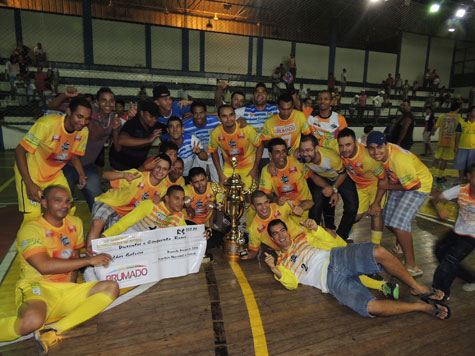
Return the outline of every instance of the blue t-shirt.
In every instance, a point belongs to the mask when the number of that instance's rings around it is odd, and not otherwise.
[[[205,150],[207,150],[208,145],[211,132],[216,127],[221,124],[217,116],[206,115],[206,119],[207,121],[204,127],[199,128],[195,125],[194,120],[190,118],[183,123],[184,129],[185,134],[195,135],[199,139]]]
[[[158,122],[162,123],[162,124],[166,125],[168,124],[168,120],[171,116],[175,116],[181,118],[179,119],[183,119],[183,117],[186,113],[190,112],[190,106],[186,106],[180,107],[178,102],[177,101],[173,101],[172,106],[172,110],[170,115],[166,117],[160,116],[158,118]]]
[[[280,113],[276,105],[267,104],[265,110],[256,110],[254,103],[249,106],[240,108],[235,110],[236,115],[236,119],[241,118],[239,117],[244,117],[249,125],[253,127],[259,134],[263,127],[266,120],[274,115]]]

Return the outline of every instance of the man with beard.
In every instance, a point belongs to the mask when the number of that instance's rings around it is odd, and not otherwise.
[[[382,215],[382,208],[384,204],[385,189],[378,188],[378,178],[383,178],[385,173],[383,166],[378,162],[372,159],[365,146],[357,142],[354,131],[348,128],[344,128],[338,135],[339,152],[348,175],[352,179],[356,185],[359,205],[355,222],[359,222],[366,213],[371,216],[371,240],[373,243],[380,244],[384,226]]]
[[[215,95],[215,104],[218,109],[222,104],[227,104],[223,99],[223,95],[225,90],[230,87],[229,86],[229,82],[219,81],[217,84],[217,89]],[[231,100],[229,104],[235,109],[235,110],[244,106],[245,98],[245,96],[243,92],[234,90],[231,96]]]
[[[413,133],[415,122],[415,120],[411,112],[410,101],[406,99],[400,105],[401,116],[393,127],[391,131],[391,135],[389,141],[391,143],[393,143],[407,150],[410,150],[413,144]]]
[[[418,211],[425,201],[432,189],[433,178],[428,168],[412,153],[396,145],[387,142],[384,134],[378,131],[372,131],[367,138],[367,147],[369,155],[376,161],[381,162],[386,172],[386,177],[379,179],[378,188],[389,190],[387,202],[383,214],[384,224],[395,234],[404,254],[406,267],[413,277],[419,276],[424,273],[416,264],[413,245],[413,238],[411,232],[411,224]]]
[[[320,224],[322,212],[324,216],[325,227],[333,230],[345,240],[348,240],[351,229],[356,217],[358,209],[358,197],[355,185],[347,173],[341,159],[335,150],[325,147],[319,147],[317,139],[312,135],[307,135],[302,137],[300,145],[300,156],[306,164],[315,174],[312,180],[308,180],[308,184],[312,194],[315,205],[310,211],[310,217]],[[340,194],[343,200],[343,215],[337,230],[334,223],[335,213],[335,207],[339,198]]]

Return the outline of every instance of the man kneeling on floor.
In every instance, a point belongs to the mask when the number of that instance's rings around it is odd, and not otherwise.
[[[21,267],[21,277],[16,286],[17,316],[0,319],[0,341],[9,341],[35,331],[35,338],[41,354],[46,354],[49,348],[62,339],[63,333],[98,314],[116,299],[119,293],[119,286],[115,281],[92,282],[79,284],[75,283],[77,270],[86,266],[107,266],[112,259],[108,254],[101,254],[80,258],[78,251],[84,244],[82,221],[77,217],[68,215],[71,207],[71,197],[68,189],[61,186],[51,185],[44,190],[41,204],[44,210],[43,216],[24,224],[19,231],[16,241],[16,246],[19,252]],[[46,328],[44,324],[60,319]]]
[[[311,235],[301,234],[292,239],[284,222],[279,219],[275,219],[268,224],[268,232],[272,240],[281,248],[276,264],[273,256],[267,253],[265,261],[277,279],[288,289],[296,289],[299,283],[320,289],[325,293],[330,292],[340,303],[349,307],[363,316],[367,317],[396,315],[417,311],[428,313],[440,319],[448,319],[450,315],[450,308],[442,303],[426,297],[429,292],[429,288],[416,282],[399,260],[382,247],[373,243],[355,244],[350,244],[344,247],[337,247],[327,251],[316,247]],[[422,301],[411,303],[389,300],[377,300],[357,277],[364,274],[382,273],[383,269],[409,286],[413,295],[421,297]],[[316,222],[308,219],[305,224],[308,229],[318,229]]]

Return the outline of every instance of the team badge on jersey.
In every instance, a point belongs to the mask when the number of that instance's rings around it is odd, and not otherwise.
[[[144,187],[144,183],[140,183],[138,186],[139,189],[143,189]]]
[[[236,141],[232,140],[230,140],[229,145],[231,147],[236,147],[237,145]]]
[[[45,236],[47,237],[51,237],[53,236],[53,232],[50,230],[45,230]]]
[[[220,141],[225,141],[225,138],[223,136],[219,136],[218,139]]]
[[[296,254],[292,254],[290,258],[291,261],[295,263],[297,259],[297,255]]]
[[[283,175],[281,178],[281,181],[285,184],[289,182],[289,178],[287,176]]]
[[[240,133],[238,136],[239,139],[244,139],[245,137],[243,133]]]
[[[281,216],[281,215],[280,211],[276,211],[274,215],[275,218],[277,218]]]
[[[54,142],[59,142],[60,138],[60,136],[58,135],[53,135],[52,140]]]
[[[69,247],[71,242],[69,238],[66,236],[62,235],[60,238],[60,240],[63,245],[63,246],[68,247]]]
[[[147,192],[145,192],[142,196],[142,200],[146,200],[150,198],[150,194]]]
[[[61,147],[62,151],[67,151],[69,150],[71,145],[69,145],[71,144],[67,141],[63,143]]]
[[[290,170],[291,173],[293,173],[297,172],[297,167],[291,167]]]
[[[74,139],[76,141],[80,141],[81,139],[81,135],[76,135]]]
[[[259,233],[261,233],[265,230],[265,226],[263,225],[262,225],[257,228],[257,229]]]
[[[75,232],[76,231],[76,227],[74,225],[70,225],[69,224],[68,229],[70,232]]]

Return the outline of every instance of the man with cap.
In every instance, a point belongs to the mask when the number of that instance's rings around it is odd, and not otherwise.
[[[148,154],[153,142],[164,132],[166,132],[167,127],[156,120],[160,114],[159,108],[153,101],[142,101],[139,106],[139,113],[132,119],[126,122],[122,127],[120,131],[118,142],[111,147],[109,155],[111,166],[117,170],[126,170],[140,167],[146,160]]]
[[[429,169],[412,153],[394,144],[388,143],[384,134],[378,131],[373,131],[368,135],[367,144],[368,153],[374,160],[381,162],[386,172],[386,176],[378,181],[378,188],[390,191],[383,213],[384,225],[396,235],[397,240],[403,251],[407,270],[415,277],[423,274],[422,270],[416,265],[413,246],[413,240],[411,232],[411,223],[431,191],[433,179]]]
[[[190,111],[190,107],[191,101],[185,100],[178,102],[172,100],[169,89],[164,85],[160,85],[153,88],[153,100],[155,104],[159,107],[160,113],[158,117],[158,121],[163,124],[167,126],[168,120],[171,116],[175,116],[181,119],[186,119],[191,117]]]

